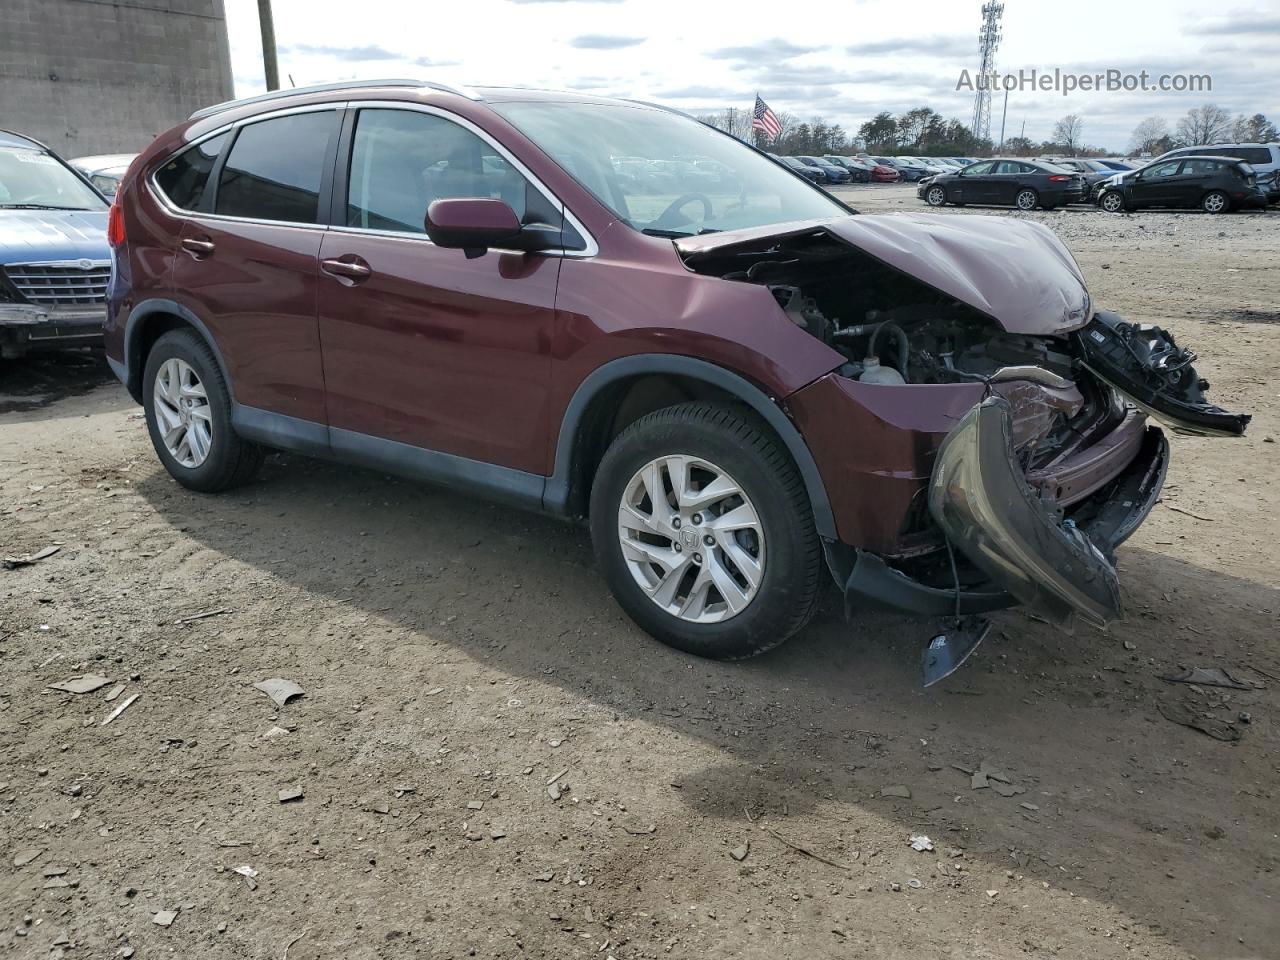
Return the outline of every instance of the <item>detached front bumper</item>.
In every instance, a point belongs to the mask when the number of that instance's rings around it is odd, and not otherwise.
[[[1027,482],[1014,452],[1009,404],[1002,398],[994,395],[973,408],[941,446],[929,489],[929,510],[954,546],[995,584],[1037,614],[1060,626],[1068,626],[1076,615],[1095,626],[1104,626],[1122,615],[1118,577],[1110,555],[1152,509],[1163,482],[1168,456],[1167,442],[1159,428],[1149,427],[1140,452],[1123,475],[1107,487],[1093,527],[1079,525],[1041,500]]]
[[[14,358],[32,350],[76,346],[96,346],[102,344],[102,332],[105,315],[105,304],[92,304],[69,306],[43,305],[20,303],[2,303],[0,307],[0,357]]]
[[[944,617],[983,613],[1021,603],[1049,621],[1066,626],[1075,612],[1098,626],[1121,615],[1113,552],[1139,527],[1159,498],[1168,465],[1169,444],[1159,427],[1146,427],[1138,451],[1126,467],[1101,488],[1060,515],[1027,482],[1013,454],[1008,404],[996,396],[970,410],[939,451],[930,487],[930,508],[960,554],[986,578],[962,587],[926,583],[904,573],[873,553],[828,545],[828,564],[846,596],[846,606],[876,605],[920,615]]]

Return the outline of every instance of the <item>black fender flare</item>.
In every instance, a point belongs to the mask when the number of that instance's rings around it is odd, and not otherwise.
[[[584,414],[597,394],[611,384],[637,375],[670,374],[701,380],[727,392],[750,407],[765,420],[783,442],[801,474],[813,510],[817,534],[828,540],[836,540],[836,528],[831,505],[815,461],[799,431],[773,398],[741,375],[707,361],[672,354],[639,354],[616,359],[600,366],[584,379],[575,391],[563,414],[556,446],[554,468],[544,487],[543,510],[561,515],[568,510],[574,450]]]
[[[219,345],[205,323],[187,307],[175,301],[162,298],[151,298],[138,303],[130,312],[124,327],[124,383],[136,400],[141,397],[141,381],[144,365],[141,361],[139,334],[147,318],[159,314],[176,316],[191,327],[206,341],[218,364],[230,398],[234,403],[234,387]]]

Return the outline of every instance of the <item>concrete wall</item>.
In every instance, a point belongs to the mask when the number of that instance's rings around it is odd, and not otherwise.
[[[36,137],[67,159],[89,154],[139,151],[161,132],[186,118],[194,109],[232,98],[233,88],[223,0],[1,0],[0,5],[0,127]]]

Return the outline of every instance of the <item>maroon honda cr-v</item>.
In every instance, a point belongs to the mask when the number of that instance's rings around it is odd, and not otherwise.
[[[210,107],[163,135],[131,165],[110,214],[115,264],[105,331],[110,365],[142,405],[158,458],[181,485],[213,493],[249,480],[269,447],[415,476],[557,515],[588,518],[600,566],[622,607],[650,634],[691,652],[730,659],[768,650],[798,631],[813,613],[826,566],[851,605],[872,601],[915,612],[959,618],[1019,602],[1061,625],[1076,615],[1098,625],[1121,615],[1113,552],[1153,507],[1165,473],[1168,445],[1147,414],[1188,433],[1239,435],[1249,419],[1207,404],[1190,355],[1161,330],[1094,309],[1075,261],[1051,231],[1032,221],[974,216],[860,215],[765,154],[679,113],[649,104],[511,89],[466,90],[418,81],[376,81],[291,90]],[[967,622],[935,639],[926,657],[926,680],[946,674],[982,636]]]

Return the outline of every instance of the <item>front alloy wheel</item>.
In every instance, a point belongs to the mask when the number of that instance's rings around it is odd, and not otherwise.
[[[628,569],[642,591],[664,612],[693,623],[716,623],[738,615],[756,598],[765,569],[765,543],[763,529],[756,509],[739,484],[724,469],[705,459],[684,455],[669,455],[653,460],[638,469],[626,486],[618,513],[618,536]]]
[[[1120,193],[1114,191],[1110,191],[1103,194],[1100,205],[1104,211],[1111,213],[1121,212],[1124,208],[1124,200]]]
[[[756,655],[783,643],[806,624],[815,610],[823,574],[822,548],[804,483],[784,444],[754,412],[739,406],[695,401],[655,410],[626,427],[609,445],[592,479],[589,510],[592,541],[601,570],[620,606],[644,631],[668,644],[696,655],[733,660]]]
[[[160,367],[154,383],[154,410],[165,448],[179,465],[189,468],[199,467],[207,458],[212,445],[213,435],[212,413],[205,388],[193,367],[185,361],[177,357],[166,360]]]
[[[946,201],[946,193],[944,188],[940,186],[931,186],[926,193],[926,202],[931,206],[939,207],[945,205]]]

